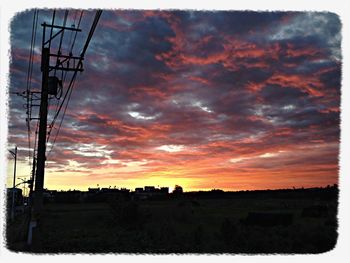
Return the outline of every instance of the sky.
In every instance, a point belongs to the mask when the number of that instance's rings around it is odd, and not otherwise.
[[[172,187],[176,184],[182,185],[185,191],[218,189],[229,190],[245,190],[324,186],[338,182],[338,163],[340,128],[341,24],[336,14],[324,12],[150,11],[104,10],[85,56],[83,73],[79,73],[56,141],[51,149],[59,124],[57,120],[50,136],[47,151],[47,161],[44,187],[51,189],[78,189],[85,190],[89,187],[125,187],[131,189],[148,185]],[[16,14],[11,23],[11,57],[9,83],[9,92],[22,92],[26,89],[29,56],[32,33],[33,10]],[[16,144],[19,148],[18,177],[28,177],[31,169],[28,148],[25,102],[24,98],[10,93],[8,119],[8,145],[11,150]],[[42,31],[41,22],[51,23],[53,10],[39,10],[31,90],[39,90],[41,85],[40,63]],[[85,10],[80,25],[83,31],[78,34],[73,51],[73,55],[79,55],[89,31],[95,12]],[[77,24],[81,11],[70,10],[66,25]],[[72,39],[71,33],[65,33],[63,41],[63,52],[68,52]],[[8,185],[12,185],[13,159],[8,154]],[[49,119],[50,124],[58,102],[54,97],[50,100]],[[63,25],[64,10],[57,10],[55,23]],[[31,123],[31,148],[33,148],[36,123],[35,119]],[[50,51],[57,54],[57,38]],[[38,107],[33,107],[32,118],[37,115]],[[70,74],[62,87],[66,91]]]

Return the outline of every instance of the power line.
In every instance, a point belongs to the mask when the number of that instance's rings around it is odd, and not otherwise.
[[[57,101],[56,111],[52,121],[50,125],[49,124],[49,129],[47,141],[47,143],[49,139],[51,134],[52,129],[54,126],[55,122],[64,103],[70,88],[71,88],[72,80],[68,87],[63,100],[60,106],[57,105],[59,105],[59,101]],[[77,32],[79,31],[75,31],[75,35],[73,40],[69,54],[71,57],[72,55],[72,51],[76,40]],[[80,25],[83,15],[84,11],[82,9],[78,23],[77,29],[79,29]],[[63,86],[65,82],[67,74],[67,70],[66,72],[65,70],[64,75],[62,82],[62,86],[61,91],[62,93]],[[62,72],[62,77],[63,75],[63,70]],[[61,95],[60,98],[62,95],[61,93]],[[75,24],[75,21],[74,22]],[[75,79],[75,76],[74,77]],[[72,78],[73,80],[73,77]]]
[[[56,12],[55,8],[53,11],[52,24],[52,26],[54,25],[55,18]],[[53,28],[53,26],[52,28],[51,26],[50,34],[50,38],[52,38]],[[51,40],[49,43],[49,49],[51,46]]]
[[[36,10],[34,10],[33,19],[32,31],[31,42],[30,50],[28,67],[27,76],[26,96],[27,102],[26,106],[27,112],[26,110],[27,117],[26,121],[28,137],[28,156],[30,156],[30,148],[31,143],[30,142],[30,132],[31,134],[30,127],[29,106],[29,97],[30,91],[29,89],[30,73],[32,65],[32,57],[33,43],[34,31],[36,14]],[[29,158],[29,164],[30,162],[30,157]]]
[[[102,10],[97,10],[93,23],[88,36],[85,44],[81,54],[81,58],[85,57],[84,56],[86,51],[91,40],[93,34],[95,30],[100,17],[102,13]],[[81,62],[82,59],[80,60],[80,64]]]
[[[63,113],[58,129],[53,141],[50,149],[47,156],[48,158],[50,154],[53,149],[54,146],[57,138],[60,131],[61,126],[66,113],[67,107],[69,103],[73,89],[73,88],[71,88],[69,93],[67,102],[65,107]],[[72,87],[73,87],[75,81],[75,77],[74,76],[72,83]]]
[[[28,140],[28,159],[30,165],[31,159],[30,161],[31,141],[31,132],[30,128],[31,110],[31,104],[32,100],[31,95],[31,86],[32,78],[33,66],[34,46],[35,48],[36,33],[38,18],[38,10],[34,10],[32,28],[31,44],[30,49],[28,68],[27,75],[26,96],[27,102],[26,106],[27,112],[26,110],[27,117],[26,122],[27,126]]]
[[[50,137],[51,131],[62,107],[69,92],[69,98],[65,107],[64,113],[65,114],[66,109],[68,105],[68,103],[70,99],[70,95],[71,95],[74,82],[79,68],[82,67],[82,63],[81,63],[83,59],[90,42],[93,34],[96,28],[97,24],[102,12],[102,10],[98,10],[96,13],[94,20],[87,38],[83,49],[81,53],[80,58],[75,71],[74,72],[68,88],[66,92],[63,100],[50,126],[50,130],[48,135],[47,142],[48,142]],[[54,142],[51,147],[50,152],[51,152],[59,132],[59,129],[55,137]],[[64,114],[60,124],[60,127],[64,116]]]
[[[64,30],[62,30],[62,32],[61,36],[58,50],[58,54],[62,53],[61,52],[62,43],[64,36]],[[66,24],[68,16],[69,10],[66,10],[65,13],[63,23],[63,27],[66,27]]]
[[[77,31],[76,30],[72,45],[71,46],[70,53],[72,53],[73,49],[76,39],[77,35]],[[82,9],[80,16],[77,28],[79,28],[83,15],[84,11]]]
[[[52,128],[54,125],[64,103],[70,90],[72,87],[76,77],[77,71],[75,71],[70,82],[64,97],[62,102],[59,107],[53,119],[53,120],[50,125],[50,130],[47,138],[47,142],[48,142],[50,137]]]
[[[59,46],[57,54],[58,55],[56,61],[56,67],[59,63],[59,56],[61,55],[61,51],[62,43],[64,35],[64,30],[62,30],[60,39]],[[69,10],[66,10],[65,13],[63,23],[63,28],[66,27],[67,18],[68,16]],[[54,71],[54,76],[56,76],[56,68]],[[48,42],[51,43],[51,42],[52,41]],[[53,26],[51,29],[52,30]],[[50,46],[49,47],[50,49]]]
[[[75,27],[76,20],[77,18],[78,10],[76,10],[75,13],[73,22],[71,26],[74,27]],[[72,41],[73,31],[71,31],[69,39],[69,42],[68,47],[71,46]]]
[[[65,16],[64,26],[48,25],[45,23],[42,24],[43,28],[42,49],[42,82],[40,104],[40,115],[37,157],[35,179],[35,188],[33,201],[33,211],[29,225],[29,233],[31,233],[33,227],[36,226],[41,214],[43,207],[43,196],[44,188],[45,166],[46,159],[47,127],[48,105],[48,95],[56,95],[55,91],[49,88],[49,75],[51,70],[54,69],[56,78],[56,70],[69,71],[74,71],[73,75],[63,101],[54,117],[55,122],[64,102],[69,94],[63,115],[64,116],[71,97],[73,85],[78,71],[83,71],[83,66],[82,61],[96,27],[102,11],[100,9],[96,14],[88,36],[83,49],[79,57],[67,56],[61,54],[61,45],[62,43],[64,30],[82,31],[75,28],[65,27],[66,20],[68,15],[68,11],[66,11]],[[50,54],[50,50],[46,45],[51,42],[53,38],[60,34],[61,34],[61,39],[58,54]],[[47,27],[55,28],[59,28],[61,29],[53,36],[48,39],[50,40],[45,40],[45,32]],[[57,58],[55,67],[50,65],[50,57],[55,57]],[[71,58],[73,61],[73,67],[68,66]],[[30,245],[32,241],[31,237],[28,237],[28,244]],[[61,126],[63,119],[62,117],[60,125]],[[63,57],[63,61],[58,60]],[[79,62],[76,64],[76,59]],[[59,136],[57,132],[56,137]],[[52,147],[55,146],[53,142]]]

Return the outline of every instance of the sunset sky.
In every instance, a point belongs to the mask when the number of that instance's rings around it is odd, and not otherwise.
[[[89,187],[125,187],[131,189],[148,185],[173,187],[177,183],[186,191],[219,188],[225,190],[265,189],[324,186],[338,182],[338,160],[340,127],[341,25],[338,17],[334,13],[309,12],[146,11],[104,10],[85,56],[84,72],[78,75],[61,128],[53,149],[48,155],[44,187],[51,189],[78,189],[85,190]],[[11,55],[9,92],[25,91],[32,30],[33,10],[17,14],[11,24]],[[19,96],[9,94],[8,146],[11,151],[16,144],[19,148],[18,177],[30,177],[25,105],[26,100]],[[39,10],[32,84],[32,91],[41,89],[41,74],[40,69],[42,29],[40,23],[52,23],[52,10]],[[73,54],[79,56],[96,11],[84,11],[81,25],[82,31],[77,38]],[[76,24],[81,11],[70,10],[66,25]],[[13,164],[12,157],[8,155],[8,184],[12,185]],[[56,109],[57,99],[51,99],[50,105],[49,124]],[[64,9],[56,12],[56,24],[63,25]],[[71,38],[68,32],[63,40],[63,51],[67,52]],[[49,152],[59,124],[57,120],[47,147]],[[32,120],[31,146],[33,147],[36,121]],[[69,74],[63,88],[65,93],[68,84]],[[37,116],[38,108],[34,108],[32,118]],[[53,45],[51,52],[57,51],[57,46]]]

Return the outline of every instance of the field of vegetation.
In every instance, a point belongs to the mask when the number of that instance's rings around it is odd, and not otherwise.
[[[46,205],[36,236],[35,245],[27,252],[62,253],[211,253],[316,253],[322,253],[330,250],[335,246],[337,238],[337,197],[332,195],[325,198],[316,195],[310,196],[260,194],[251,195],[242,195],[232,196],[218,195],[214,196],[186,195],[158,200],[134,200],[110,199],[106,202],[94,203],[59,204],[55,203]],[[8,244],[9,249],[16,250],[26,250],[26,248],[20,249]],[[278,217],[278,215],[287,215],[288,218]],[[277,215],[276,219],[270,215]]]

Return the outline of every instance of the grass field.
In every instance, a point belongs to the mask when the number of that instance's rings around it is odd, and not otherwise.
[[[337,238],[337,203],[335,199],[323,200],[316,198],[299,199],[287,198],[257,198],[176,198],[164,200],[120,201],[116,200],[103,203],[53,204],[47,204],[36,235],[36,245],[31,248],[31,252],[62,253],[159,253],[321,253],[331,250],[335,245]],[[293,222],[288,225],[264,226],[243,224],[242,220],[252,211],[258,211],[278,213],[288,213],[293,215]],[[303,208],[316,205],[326,206],[328,210],[327,216],[302,216]],[[21,250],[10,244],[9,248],[13,250]]]

